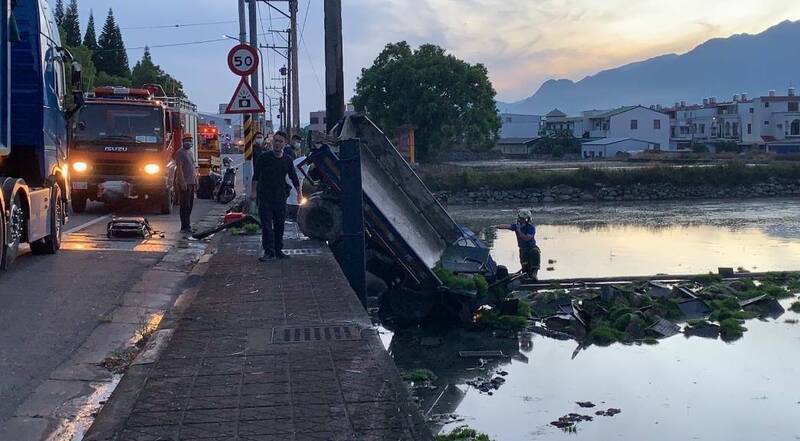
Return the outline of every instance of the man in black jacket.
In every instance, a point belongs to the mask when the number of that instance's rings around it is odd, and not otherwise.
[[[257,202],[262,229],[262,245],[264,252],[259,261],[266,261],[274,258],[283,259],[289,257],[282,252],[283,245],[283,235],[286,216],[286,204],[290,188],[286,183],[286,177],[288,176],[299,196],[302,197],[302,193],[297,175],[291,158],[284,154],[284,149],[288,137],[284,132],[278,131],[272,137],[272,151],[266,151],[258,157],[254,169],[252,184],[251,198]]]

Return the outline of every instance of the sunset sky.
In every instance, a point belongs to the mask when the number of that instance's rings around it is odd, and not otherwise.
[[[486,64],[500,101],[515,101],[529,96],[548,78],[565,78],[576,80],[600,70],[670,52],[684,52],[709,38],[724,37],[737,33],[757,33],[781,21],[800,19],[800,3],[783,0],[636,0],[413,0],[343,0],[345,87],[350,95],[361,69],[368,66],[386,43],[405,40],[412,44],[435,43],[466,61]],[[132,66],[144,51],[140,47],[221,39],[223,34],[238,36],[236,0],[79,0],[83,28],[91,8],[94,12],[99,35],[109,7],[113,8],[127,45]],[[226,69],[225,56],[233,41],[223,40],[176,47],[153,47],[152,52],[155,61],[183,82],[191,98],[204,110],[215,111],[218,104],[229,101],[237,79]],[[324,108],[323,0],[300,0],[299,15],[304,37],[299,56],[301,89],[301,121],[308,122],[308,112]],[[269,9],[262,3],[260,10],[264,29],[269,27]],[[273,27],[286,27],[288,22],[272,12]],[[267,64],[270,70],[282,62],[279,56],[271,54]],[[217,23],[198,26],[152,28],[162,25],[209,23]],[[281,38],[272,33],[264,37],[282,46]]]

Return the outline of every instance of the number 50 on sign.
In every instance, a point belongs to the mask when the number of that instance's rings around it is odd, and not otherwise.
[[[240,44],[231,49],[228,55],[228,66],[233,73],[239,76],[245,76],[253,74],[257,70],[259,63],[259,57],[256,49],[248,45]]]

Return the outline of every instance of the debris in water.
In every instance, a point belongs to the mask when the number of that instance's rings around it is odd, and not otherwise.
[[[595,407],[595,404],[590,401],[579,401],[575,403],[577,404],[583,408],[590,408]]]
[[[602,416],[612,417],[616,415],[617,414],[621,413],[621,410],[617,408],[610,408],[604,411],[602,410],[595,412],[595,415]]]
[[[548,264],[552,264],[551,265],[556,263],[558,262],[554,259],[549,259],[548,262]]]
[[[462,358],[508,358],[502,351],[494,350],[488,350],[486,351],[459,351],[458,355]]]

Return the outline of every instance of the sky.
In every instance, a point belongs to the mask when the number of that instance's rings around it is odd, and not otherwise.
[[[369,66],[386,43],[406,40],[413,46],[425,43],[438,44],[454,55],[471,63],[482,63],[487,67],[499,101],[517,101],[533,94],[544,81],[553,78],[579,79],[604,69],[666,53],[683,53],[710,38],[742,33],[758,33],[782,20],[800,20],[800,2],[781,0],[602,0],[348,0],[342,0],[345,83],[346,95],[351,96],[361,69]],[[110,6],[122,30],[132,67],[142,55],[144,46],[149,44],[154,61],[182,82],[190,98],[204,111],[216,112],[218,105],[229,101],[238,80],[227,68],[226,53],[237,43],[222,36],[239,36],[237,0],[78,0],[83,30],[90,10],[94,11],[98,36]],[[324,109],[323,0],[299,0],[299,24],[302,34],[299,56],[301,122],[308,122],[310,111]],[[269,28],[286,30],[289,21],[259,1],[261,40],[268,44],[284,46],[281,34],[266,32]],[[272,86],[277,86],[277,69],[286,62],[276,51],[265,49],[265,75]],[[205,43],[166,47],[158,45],[199,42]],[[285,2],[272,2],[285,10]]]

